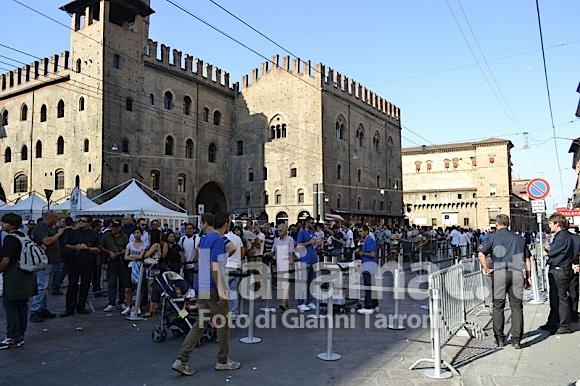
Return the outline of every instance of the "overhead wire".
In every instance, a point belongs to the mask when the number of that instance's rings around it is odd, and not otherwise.
[[[535,1],[536,5],[537,17],[542,56],[544,75],[548,102],[548,106],[553,133],[554,144],[556,160],[558,168],[561,190],[562,198],[565,199],[564,194],[562,172],[560,164],[558,148],[556,138],[556,133],[551,99],[546,60],[542,27],[539,4],[538,0]]]

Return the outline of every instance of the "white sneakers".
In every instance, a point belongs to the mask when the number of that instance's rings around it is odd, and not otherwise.
[[[132,309],[132,307],[127,307],[120,313],[123,315],[125,315],[130,314],[130,313]]]
[[[112,305],[107,305],[104,309],[103,311],[105,312],[109,312],[114,311],[117,309],[116,306]]]
[[[301,304],[297,306],[297,309],[302,312],[309,311],[310,309],[309,305]]]
[[[316,305],[314,303],[310,303],[306,306],[311,310],[315,310],[316,309]]]
[[[360,308],[362,309],[357,310],[357,313],[361,315],[369,315],[380,312],[379,311],[379,307],[377,305],[377,307],[369,309],[365,308]]]

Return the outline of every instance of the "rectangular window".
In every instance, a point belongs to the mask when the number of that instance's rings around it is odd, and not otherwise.
[[[129,165],[127,164],[123,164],[123,173],[129,173]]]
[[[239,156],[244,154],[243,141],[237,141],[237,155]]]
[[[463,225],[466,227],[470,226],[469,225],[469,218],[464,218],[463,221]]]
[[[431,221],[431,225],[433,226],[437,226],[437,220],[436,218],[432,218]]]
[[[299,192],[298,195],[298,203],[304,203],[304,194],[303,192]]]
[[[457,197],[458,199],[462,199],[462,194],[458,194]]]
[[[290,177],[297,177],[297,169],[295,168],[291,168],[290,173]]]

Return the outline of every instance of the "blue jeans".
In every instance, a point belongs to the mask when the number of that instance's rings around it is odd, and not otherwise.
[[[53,293],[57,293],[60,292],[60,287],[64,279],[67,275],[68,269],[66,262],[62,261],[55,264],[55,266],[51,284],[50,287]]]
[[[47,297],[50,284],[54,271],[55,264],[48,264],[45,268],[36,272],[38,290],[38,294],[32,298],[32,302],[30,311],[33,313],[38,312],[42,310],[47,310]]]
[[[303,275],[305,276],[306,282],[306,299],[298,299],[298,305],[303,304],[309,304],[315,302],[312,294],[310,288],[312,282],[315,278],[315,274],[313,264],[306,263],[302,263],[301,269],[307,271]]]
[[[238,288],[240,277],[236,276],[228,276],[229,294],[229,303],[230,313],[237,315],[239,312],[238,308],[239,302]],[[227,273],[240,273],[240,270],[232,270]]]
[[[17,340],[22,339],[27,328],[28,299],[8,300],[6,294],[3,295],[3,302],[6,314],[7,328],[7,333],[6,337]]]

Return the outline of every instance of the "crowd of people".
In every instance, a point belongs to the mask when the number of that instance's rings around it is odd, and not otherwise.
[[[0,269],[3,274],[3,298],[7,321],[7,336],[0,344],[0,349],[22,347],[28,320],[38,323],[58,316],[49,310],[48,294],[63,295],[61,288],[64,278],[68,277],[63,317],[91,312],[86,308],[89,293],[107,298],[106,312],[133,313],[149,317],[157,316],[163,288],[152,278],[169,270],[182,276],[187,286],[183,291],[194,288],[197,294],[199,318],[220,315],[234,320],[239,314],[239,280],[255,265],[259,274],[266,263],[277,271],[277,288],[282,290],[278,308],[285,311],[291,307],[289,291],[292,271],[297,284],[295,307],[303,313],[317,309],[309,286],[315,278],[315,264],[328,259],[344,261],[361,260],[363,284],[370,288],[380,259],[396,259],[401,249],[413,252],[415,247],[428,255],[437,248],[437,242],[449,243],[454,257],[465,257],[469,248],[480,243],[483,254],[489,254],[494,243],[501,239],[510,221],[499,217],[496,221],[497,231],[489,233],[454,227],[436,229],[414,225],[398,227],[383,224],[373,227],[363,224],[338,223],[330,225],[318,223],[311,217],[293,225],[278,224],[234,223],[226,212],[202,215],[200,224],[186,223],[174,231],[158,220],[136,219],[128,214],[119,221],[111,218],[103,221],[82,214],[76,221],[70,217],[60,218],[55,211],[47,211],[43,218],[25,228],[19,215],[10,213],[3,216],[2,243]],[[547,248],[550,280],[550,303],[552,310],[545,328],[561,334],[578,313],[569,311],[578,304],[568,306],[570,287],[573,272],[580,272],[580,264],[567,252],[563,263],[555,257],[561,243],[558,231],[566,226],[559,218],[550,217],[551,248]],[[17,238],[7,236],[11,234],[27,235],[43,249],[48,258],[48,266],[34,273],[22,271],[17,265],[22,246]],[[204,324],[197,322],[187,335],[172,366],[174,370],[186,375],[194,374],[187,362],[203,331]],[[227,324],[218,328],[219,347],[215,370],[235,370],[241,365],[229,358],[229,328]],[[363,306],[357,313],[366,314],[378,313],[378,302],[371,290],[365,289]],[[494,315],[494,329],[498,342],[503,341],[503,319]],[[512,331],[514,342],[522,338],[516,311]],[[528,243],[525,234],[510,233],[510,237],[516,237],[518,248]],[[101,286],[103,271],[106,275],[107,290]],[[265,284],[260,277],[254,291]],[[494,301],[494,309],[503,309],[503,305]],[[480,258],[484,270],[490,271],[484,261]],[[567,237],[563,243],[570,249],[570,242]],[[569,276],[565,284],[561,272]],[[505,290],[509,291],[509,285],[503,287],[505,304]],[[33,302],[28,310],[29,298]],[[568,312],[563,311],[565,301]]]

